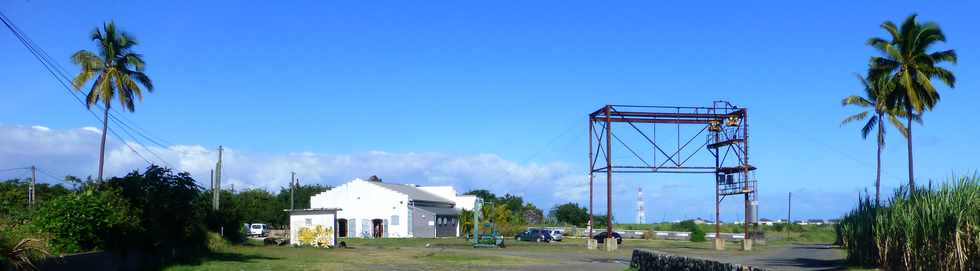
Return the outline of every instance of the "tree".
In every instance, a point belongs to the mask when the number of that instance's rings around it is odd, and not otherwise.
[[[542,223],[543,217],[543,211],[531,203],[526,203],[521,209],[520,217],[523,222],[527,224],[538,224]]]
[[[496,201],[497,198],[495,194],[487,190],[483,189],[479,189],[477,190],[472,190],[468,192],[464,193],[464,195],[474,195],[476,196],[485,202]]]
[[[904,108],[910,114],[906,114],[909,181],[910,192],[915,189],[914,180],[914,171],[912,149],[912,123],[914,115],[921,115],[924,111],[931,110],[938,102],[941,97],[931,81],[936,79],[953,89],[955,82],[955,75],[950,71],[937,65],[946,62],[956,64],[957,56],[954,50],[949,50],[934,52],[929,52],[930,48],[939,42],[945,42],[946,38],[939,25],[933,22],[920,23],[916,22],[916,15],[912,14],[906,18],[900,27],[890,21],[886,21],[879,26],[890,34],[891,39],[887,40],[877,37],[870,38],[866,43],[879,51],[883,55],[872,57],[870,61],[869,77],[873,79],[879,79],[889,75],[895,83],[897,91],[893,91],[889,98],[889,102]]]
[[[130,112],[134,111],[134,99],[143,100],[141,84],[148,91],[152,92],[153,86],[151,79],[144,73],[145,65],[142,55],[135,53],[132,49],[138,42],[126,32],[118,31],[113,21],[104,25],[102,31],[98,27],[91,32],[91,40],[95,41],[98,49],[98,53],[85,50],[79,50],[70,57],[73,63],[80,66],[80,71],[71,82],[77,92],[89,81],[94,78],[86,98],[86,106],[90,108],[101,101],[104,108],[103,128],[101,137],[98,180],[103,180],[106,135],[108,131],[109,112],[111,101],[115,96],[122,107]]]
[[[890,75],[886,74],[876,79],[871,79],[857,76],[863,87],[864,96],[853,95],[847,97],[842,100],[842,106],[846,106],[851,105],[869,109],[850,116],[842,120],[842,125],[852,122],[868,119],[861,131],[862,138],[866,139],[872,130],[876,130],[877,160],[875,188],[876,193],[875,202],[880,204],[881,156],[883,147],[885,143],[885,117],[905,136],[908,136],[906,128],[897,117],[905,116],[905,110],[901,107],[897,107],[892,104],[888,103],[888,97],[896,87]]]
[[[17,216],[15,220],[26,219],[30,217],[27,192],[31,182],[29,178],[27,179],[13,179],[0,182],[0,217],[8,217]],[[45,202],[72,193],[69,189],[59,184],[36,183],[35,188],[36,205],[39,206]]]
[[[51,235],[50,245],[58,252],[67,253],[87,251],[95,249],[118,249],[124,247],[127,239],[132,237],[139,228],[139,216],[140,210],[131,206],[121,195],[118,190],[106,189],[102,190],[86,189],[85,191],[60,197],[45,204],[36,214],[33,223],[39,230]]]
[[[295,208],[300,209],[311,208],[310,203],[310,198],[315,195],[333,188],[331,186],[318,184],[303,184],[295,187],[294,196],[295,194]],[[275,220],[269,222],[274,225],[283,226],[288,225],[288,214],[282,210],[290,208],[290,187],[281,187],[279,192],[276,197],[278,203],[275,208],[278,212]]]
[[[588,210],[583,207],[579,207],[577,203],[566,203],[564,204],[554,206],[549,212],[549,216],[554,217],[557,221],[577,226],[584,226],[588,221],[589,216],[588,214]]]
[[[599,229],[606,228],[607,223],[607,216],[603,214],[595,214],[593,218],[593,224],[594,222],[593,228]],[[615,217],[613,217],[612,220],[615,225]]]
[[[123,177],[116,177],[94,184],[101,190],[119,190],[122,197],[134,208],[143,211],[137,220],[141,230],[138,234],[128,237],[127,241],[135,248],[155,253],[179,248],[181,253],[187,253],[176,256],[183,257],[189,256],[207,249],[205,222],[207,212],[201,203],[205,198],[202,190],[188,172],[173,173],[172,169],[151,165],[143,172],[134,171]]]

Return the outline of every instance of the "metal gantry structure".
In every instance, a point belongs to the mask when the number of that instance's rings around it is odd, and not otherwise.
[[[737,107],[726,101],[714,101],[710,107],[607,105],[589,114],[589,228],[593,226],[593,185],[597,173],[606,176],[606,234],[612,234],[612,183],[614,174],[631,173],[714,174],[715,187],[715,239],[720,239],[720,205],[723,199],[729,196],[744,195],[745,204],[744,237],[743,248],[750,251],[752,242],[750,228],[757,203],[757,181],[751,173],[756,169],[749,161],[747,109]],[[642,126],[653,126],[654,132],[657,124],[674,124],[677,128],[677,147],[672,151],[645,132]],[[642,143],[628,142],[613,132],[613,125],[628,128],[624,131],[639,134],[635,138],[643,137]],[[635,157],[629,161],[613,161],[613,140]],[[681,126],[700,127],[699,131],[691,136],[681,137]],[[709,164],[710,159],[691,159],[703,153],[709,153],[715,164]],[[702,145],[694,142],[700,137],[704,137]],[[644,150],[652,150],[653,155],[644,155]],[[682,150],[693,150],[682,156]],[[593,238],[591,229],[588,237]]]

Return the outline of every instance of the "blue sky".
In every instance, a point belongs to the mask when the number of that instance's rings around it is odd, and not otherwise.
[[[418,1],[252,3],[236,2],[183,3],[4,1],[0,9],[70,72],[78,70],[67,61],[74,50],[94,48],[87,33],[109,19],[137,37],[157,88],[127,117],[169,143],[211,149],[224,144],[254,163],[247,168],[273,167],[277,160],[290,167],[324,167],[317,162],[299,163],[302,155],[321,155],[332,161],[369,159],[372,166],[322,171],[309,181],[332,184],[378,172],[393,172],[386,179],[405,183],[444,184],[521,194],[544,207],[568,200],[581,202],[581,175],[586,169],[586,114],[605,104],[708,106],[712,100],[724,99],[750,109],[752,161],[759,169],[762,217],[783,217],[785,193],[793,191],[799,216],[834,218],[850,208],[859,191],[874,188],[874,145],[860,138],[858,125],[840,127],[839,120],[856,111],[840,108],[840,98],[861,92],[853,73],[862,72],[874,51],[863,43],[867,38],[887,34],[877,26],[884,20],[900,21],[911,12],[942,25],[949,42],[939,47],[957,49],[960,64],[951,67],[959,79],[955,89],[941,88],[943,100],[914,131],[917,178],[941,181],[953,174],[972,174],[977,168],[974,139],[980,131],[967,116],[976,115],[978,60],[974,13],[980,6],[974,2],[922,3],[791,2],[645,3],[546,2],[438,3]],[[0,126],[26,134],[23,128],[38,125],[66,135],[97,123],[72,100],[6,29],[0,37],[4,65],[0,69],[4,98],[0,102]],[[645,187],[649,220],[711,216],[710,176],[626,175],[617,178],[616,216],[623,222],[633,221],[633,190]],[[89,175],[95,171],[89,155],[64,160],[85,165],[77,167],[57,163],[60,148],[36,156],[10,145],[0,153],[0,161],[7,164],[48,163],[54,174]],[[904,140],[892,129],[885,152],[884,192],[906,181]],[[277,187],[283,180],[264,173],[241,173],[241,186]],[[200,176],[209,163],[174,154],[173,163]],[[24,144],[70,144],[38,137],[20,137]],[[729,220],[741,202],[728,199],[723,219]],[[119,162],[119,172],[142,165]],[[492,170],[496,168],[515,171],[500,176]],[[429,162],[412,164],[420,153]],[[406,163],[403,168],[387,158]],[[563,190],[556,194],[537,190]]]

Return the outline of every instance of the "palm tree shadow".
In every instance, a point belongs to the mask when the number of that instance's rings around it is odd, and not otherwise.
[[[231,253],[223,252],[212,252],[207,255],[189,260],[179,261],[161,266],[158,268],[150,268],[145,270],[162,270],[168,267],[177,265],[188,266],[199,266],[208,262],[214,262],[218,263],[225,262],[253,263],[259,260],[278,260],[282,258],[250,254]]]
[[[841,259],[837,260],[828,260],[808,258],[796,258],[794,259],[786,259],[770,260],[764,261],[766,266],[792,267],[799,268],[804,268],[812,270],[847,270],[845,262]]]

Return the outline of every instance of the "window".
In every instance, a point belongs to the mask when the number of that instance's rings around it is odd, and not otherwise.
[[[395,226],[399,225],[399,216],[397,215],[392,215],[390,221],[390,225],[395,225]]]
[[[309,227],[312,226],[312,218],[306,218],[305,221],[305,225]]]

